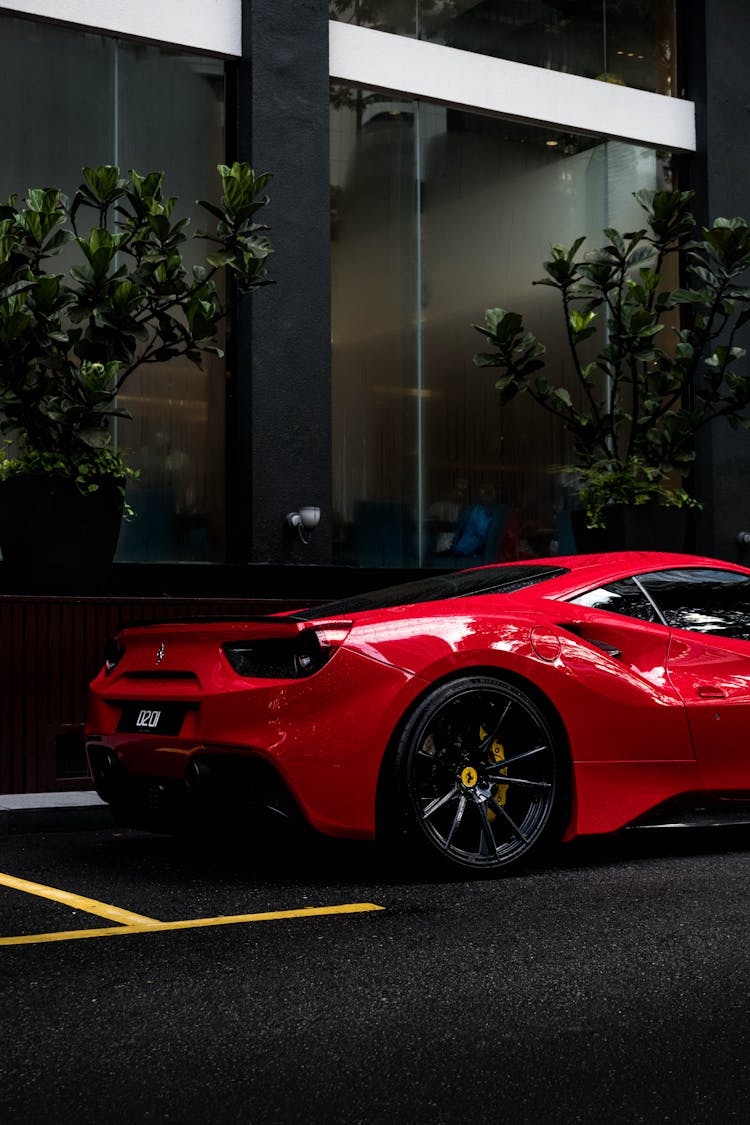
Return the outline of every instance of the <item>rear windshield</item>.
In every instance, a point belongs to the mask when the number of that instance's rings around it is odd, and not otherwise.
[[[357,595],[293,614],[296,619],[309,620],[327,616],[343,616],[356,613],[463,597],[479,594],[498,593],[507,594],[569,572],[566,568],[547,565],[527,565],[511,566],[507,565],[432,577]]]

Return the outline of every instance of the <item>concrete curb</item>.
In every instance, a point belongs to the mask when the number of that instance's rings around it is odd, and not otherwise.
[[[71,831],[112,827],[113,821],[109,807],[92,791],[43,793],[12,795],[0,795],[0,836],[23,833]]]

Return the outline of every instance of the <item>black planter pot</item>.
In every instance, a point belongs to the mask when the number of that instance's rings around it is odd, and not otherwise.
[[[685,549],[687,526],[687,509],[648,504],[639,506],[613,505],[606,508],[606,528],[586,528],[585,511],[572,511],[571,515],[576,548],[579,553],[599,553],[622,550],[647,550],[681,552]]]
[[[40,474],[13,476],[0,483],[0,549],[4,563],[36,580],[45,578],[64,580],[111,565],[117,546],[123,510],[123,495],[112,478],[102,478],[95,492],[82,493],[74,481],[68,478]]]

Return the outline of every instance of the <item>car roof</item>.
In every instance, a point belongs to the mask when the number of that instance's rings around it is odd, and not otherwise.
[[[504,563],[497,563],[464,571],[440,572],[426,579],[422,576],[394,587],[375,590],[292,614],[300,621],[338,617],[356,620],[361,624],[368,620],[381,620],[383,616],[391,617],[402,609],[409,608],[420,614],[432,615],[436,611],[433,607],[470,599],[474,602],[490,597],[502,599],[509,611],[512,604],[541,607],[545,602],[566,600],[586,591],[630,576],[658,570],[692,567],[724,568],[750,574],[746,568],[715,559],[680,553],[637,551],[626,551],[592,555],[559,556]],[[473,590],[466,580],[472,574],[477,575],[477,589]],[[509,589],[502,590],[503,574],[507,570]],[[528,568],[529,584],[525,583],[522,573]],[[547,568],[550,576],[539,576]],[[492,609],[497,611],[500,603],[496,601]],[[414,598],[409,596],[412,585],[414,589]]]
[[[554,590],[548,588],[548,583],[530,589],[529,593],[536,593],[540,597],[550,597],[561,598],[578,590],[591,588],[630,576],[657,570],[691,568],[725,569],[750,574],[747,568],[737,564],[714,558],[684,553],[647,551],[623,551],[589,555],[559,556],[549,560],[534,560],[538,563],[553,562],[567,571],[554,580]]]

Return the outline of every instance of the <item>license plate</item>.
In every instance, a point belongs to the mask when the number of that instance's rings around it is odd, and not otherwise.
[[[127,733],[142,733],[176,735],[180,733],[185,716],[188,710],[188,705],[180,703],[128,703],[123,705],[117,731]]]

